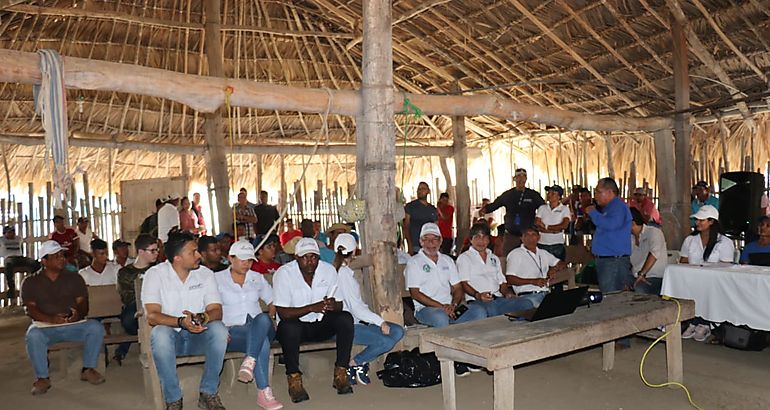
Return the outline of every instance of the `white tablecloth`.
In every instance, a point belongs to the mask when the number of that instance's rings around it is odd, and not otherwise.
[[[672,264],[667,267],[664,276],[661,294],[683,299],[695,300],[695,315],[717,323],[727,321],[737,325],[747,325],[754,329],[770,331],[770,267],[720,264],[698,265]]]

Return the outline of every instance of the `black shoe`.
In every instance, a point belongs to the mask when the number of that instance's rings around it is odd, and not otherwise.
[[[466,364],[466,366],[471,373],[476,373],[484,371],[484,370],[482,367],[470,364]]]
[[[459,363],[457,362],[454,364],[456,376],[459,377],[464,377],[469,375],[470,374],[470,370],[469,370],[467,365],[463,363]]]

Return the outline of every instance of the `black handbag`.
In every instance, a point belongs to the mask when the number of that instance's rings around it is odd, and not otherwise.
[[[386,357],[383,370],[377,372],[377,376],[382,380],[383,384],[387,387],[416,388],[432,386],[441,383],[440,363],[434,353],[421,354],[417,348],[410,351],[405,350],[389,353]]]
[[[724,345],[735,349],[751,351],[760,351],[767,347],[767,332],[753,329],[745,325],[741,326],[736,326],[729,323],[725,323],[722,325],[724,334]]]

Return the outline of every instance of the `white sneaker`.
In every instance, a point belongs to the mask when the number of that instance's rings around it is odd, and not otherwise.
[[[697,328],[697,326],[692,324],[690,324],[686,330],[682,333],[682,339],[689,339],[693,338],[694,335]]]
[[[694,340],[699,342],[703,342],[709,337],[711,333],[710,328],[708,325],[698,325],[694,334],[693,338]]]

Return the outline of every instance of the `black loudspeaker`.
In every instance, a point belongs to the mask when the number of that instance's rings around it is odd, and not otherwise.
[[[729,234],[735,235],[746,234],[751,237],[756,232],[761,212],[760,204],[765,184],[765,180],[762,174],[754,172],[727,172],[720,175],[720,192],[719,221],[724,231]]]

